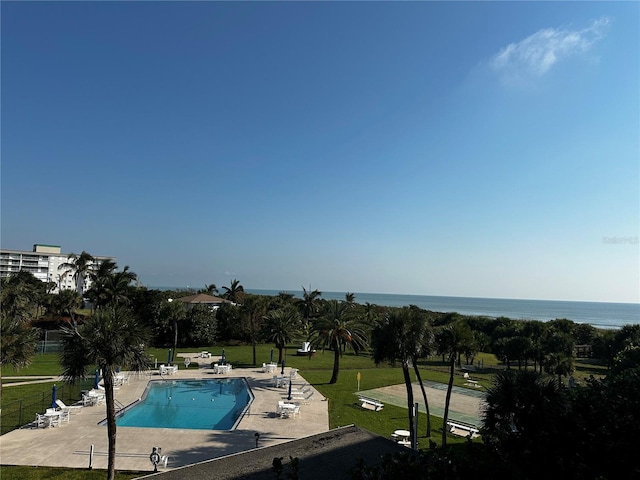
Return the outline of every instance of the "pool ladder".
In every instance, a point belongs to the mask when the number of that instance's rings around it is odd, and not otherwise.
[[[124,406],[121,402],[114,398],[114,403],[115,411],[116,415],[118,413],[125,408],[125,404]]]

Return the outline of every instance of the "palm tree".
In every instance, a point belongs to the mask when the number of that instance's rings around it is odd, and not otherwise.
[[[575,426],[575,420],[569,415],[571,411],[567,398],[559,387],[559,383],[551,376],[545,376],[531,370],[510,370],[497,373],[492,384],[487,390],[482,417],[482,430],[483,442],[500,455],[503,461],[516,465],[523,471],[528,471],[528,478],[540,478],[544,476],[536,472],[537,464],[548,464],[559,460],[559,465],[565,465],[568,458],[562,458],[562,449],[573,443],[581,443],[568,434]],[[542,469],[548,469],[546,465]]]
[[[64,289],[52,297],[52,307],[56,315],[68,315],[70,318],[72,323],[75,323],[75,318],[76,310],[80,308],[82,304],[82,300],[75,290]]]
[[[74,254],[69,255],[68,262],[65,262],[59,265],[58,270],[65,270],[73,272],[73,278],[76,284],[76,288],[79,295],[83,298],[84,290],[84,284],[85,280],[93,270],[93,266],[96,259],[88,253],[83,250],[80,255]]]
[[[236,278],[231,282],[230,287],[223,286],[224,292],[222,298],[226,299],[236,304],[241,304],[243,300],[244,296],[244,288]]]
[[[186,319],[186,311],[185,304],[181,301],[174,301],[169,299],[161,305],[160,318],[171,325],[174,336],[173,341],[173,351],[175,356],[175,354],[178,342],[178,323]]]
[[[31,273],[27,271],[18,271],[0,280],[0,309],[11,319],[30,320],[38,315],[39,305],[43,304],[46,293],[46,284],[39,280]]]
[[[92,285],[98,285],[102,284],[102,281],[107,278],[116,271],[117,267],[117,263],[113,260],[108,258],[100,261],[97,265],[93,270],[89,272],[89,277],[92,281]]]
[[[278,363],[282,363],[284,349],[288,343],[291,343],[300,330],[300,317],[298,312],[295,308],[289,307],[283,307],[269,312],[265,317],[265,322],[263,326],[264,338],[269,342],[273,342],[279,353]]]
[[[306,324],[309,324],[310,320],[316,315],[319,310],[319,301],[322,294],[319,290],[307,291],[303,286],[303,295],[302,299],[297,299],[296,303],[300,309]]]
[[[147,340],[147,329],[135,320],[129,311],[122,306],[112,305],[98,311],[81,326],[73,326],[63,327],[61,363],[63,367],[63,377],[66,382],[73,383],[86,377],[91,370],[96,367],[102,370],[106,401],[108,444],[108,480],[115,480],[116,431],[116,421],[114,397],[114,380],[116,369],[122,367],[135,371],[146,369],[147,359],[145,352],[145,344]]]
[[[129,271],[129,266],[125,266],[122,271],[112,273],[105,278],[102,284],[102,295],[100,296],[102,305],[113,303],[128,303],[129,299],[129,295],[132,287],[131,283],[137,281],[137,275],[133,272]]]
[[[436,343],[438,352],[445,358],[449,365],[449,373],[450,373],[445,402],[445,408],[443,418],[443,425],[446,427],[448,419],[450,403],[455,371],[455,363],[459,356],[468,346],[473,340],[473,336],[470,328],[459,319],[442,327],[436,333]],[[442,440],[442,447],[446,446],[447,442],[447,429],[443,427]]]
[[[368,341],[365,331],[365,326],[356,318],[352,314],[352,305],[346,302],[339,302],[336,300],[330,300],[326,302],[324,310],[314,326],[314,330],[318,336],[318,346],[328,347],[334,351],[334,362],[332,376],[329,383],[334,384],[337,382],[339,373],[339,363],[342,352],[342,347],[349,346],[357,353],[367,347]]]
[[[17,369],[27,366],[31,361],[36,352],[37,343],[39,338],[37,329],[33,328],[26,322],[16,317],[11,318],[2,310],[0,310],[0,367],[6,365],[10,365]],[[2,392],[2,377],[0,373],[0,397]]]
[[[349,303],[354,303],[355,301],[355,294],[350,292],[347,292],[345,295],[345,301]]]
[[[93,309],[102,302],[98,294],[104,290],[104,284],[109,277],[116,271],[117,265],[115,261],[111,259],[103,259],[87,274],[91,281],[91,288],[84,295],[91,300]]]
[[[204,288],[198,291],[200,292],[197,293],[205,293],[211,295],[218,295],[218,290],[216,285],[214,284],[205,284]]]
[[[408,350],[417,380],[420,386],[425,406],[427,422],[426,429],[426,437],[431,437],[431,428],[430,411],[428,399],[425,387],[419,370],[418,363],[419,358],[431,355],[434,341],[433,333],[428,320],[422,316],[419,309],[411,308],[411,314],[409,320],[409,346]]]
[[[133,272],[129,271],[129,266],[125,266],[122,271],[116,271],[117,266],[116,263],[110,260],[104,260],[100,265],[98,269],[90,274],[92,281],[92,286],[84,295],[91,300],[94,308],[99,308],[113,302],[121,303],[127,302],[131,291],[131,283],[137,281],[137,275]]]
[[[267,312],[267,306],[268,298],[261,296],[250,295],[245,298],[244,304],[240,307],[241,317],[243,320],[243,325],[246,326],[245,331],[252,345],[253,361],[254,367],[257,363],[257,358],[256,347],[259,339],[260,325],[262,320]]]
[[[412,360],[412,355],[415,349],[412,328],[412,311],[407,307],[391,310],[382,322],[373,330],[372,335],[373,357],[376,364],[386,361],[393,363],[400,360],[407,393],[407,407],[409,431],[413,440],[414,432],[414,419],[413,414],[414,400],[412,383],[409,372],[409,365]]]

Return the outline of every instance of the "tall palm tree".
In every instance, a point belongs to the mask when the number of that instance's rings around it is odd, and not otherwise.
[[[185,304],[181,301],[176,301],[169,299],[163,303],[160,310],[160,318],[171,325],[173,333],[173,348],[174,356],[176,351],[178,342],[178,324],[186,319],[186,309]]]
[[[376,364],[386,361],[393,363],[400,361],[407,395],[407,407],[409,430],[412,440],[414,436],[414,420],[413,413],[414,401],[413,388],[408,366],[412,360],[412,355],[415,349],[412,328],[412,311],[407,307],[399,309],[392,309],[381,322],[372,332],[373,359]]]
[[[93,266],[95,261],[94,257],[85,251],[83,251],[78,255],[73,253],[69,255],[68,262],[65,262],[59,265],[58,270],[69,271],[73,272],[73,276],[78,294],[82,297],[84,296],[84,284],[86,279],[93,270]]]
[[[433,333],[429,322],[427,318],[423,317],[418,309],[411,308],[411,314],[409,320],[409,346],[408,353],[409,353],[416,377],[420,386],[425,406],[427,422],[426,427],[426,436],[431,437],[431,428],[430,409],[426,390],[420,372],[417,359],[431,355],[434,343]]]
[[[250,295],[245,298],[243,305],[240,307],[241,317],[245,326],[246,326],[245,331],[252,345],[253,361],[254,367],[257,363],[257,355],[256,348],[259,338],[260,328],[262,320],[267,312],[267,308],[268,298],[263,296]]]
[[[295,308],[289,307],[283,307],[278,309],[270,311],[265,317],[265,322],[263,326],[264,338],[269,342],[273,342],[279,353],[278,363],[282,363],[284,349],[288,343],[291,343],[300,330],[301,323],[299,313]]]
[[[226,299],[236,304],[242,304],[244,296],[244,288],[236,278],[231,282],[230,287],[223,286],[224,292],[222,298]]]
[[[316,289],[311,292],[310,288],[308,292],[303,285],[303,295],[301,299],[297,299],[296,302],[303,316],[305,324],[309,324],[311,319],[318,313],[319,309],[320,299],[322,292]]]
[[[449,379],[445,401],[445,406],[443,418],[443,425],[446,427],[448,419],[451,396],[453,386],[455,370],[455,363],[461,353],[467,349],[469,344],[473,342],[473,336],[471,330],[465,322],[457,320],[442,327],[437,331],[435,337],[438,353],[442,355],[449,365]],[[442,447],[446,446],[447,442],[447,429],[443,427],[442,438]]]
[[[365,327],[360,320],[352,315],[353,312],[352,305],[346,302],[339,302],[336,300],[330,300],[325,303],[324,309],[314,325],[314,330],[318,336],[317,345],[332,349],[334,353],[334,363],[330,384],[336,383],[338,379],[340,358],[342,354],[342,347],[350,346],[356,353],[364,349],[368,344],[368,340]]]
[[[116,431],[116,421],[114,397],[114,380],[116,369],[123,367],[135,371],[146,369],[147,361],[145,350],[145,344],[147,340],[147,329],[135,320],[127,308],[119,305],[112,305],[98,311],[81,326],[73,326],[63,327],[61,362],[63,367],[63,377],[67,382],[72,383],[84,378],[96,367],[102,370],[106,401],[108,444],[108,480],[115,480]]]

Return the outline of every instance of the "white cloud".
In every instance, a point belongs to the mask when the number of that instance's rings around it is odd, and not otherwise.
[[[579,55],[588,52],[596,42],[603,38],[610,23],[608,18],[604,17],[594,21],[586,28],[581,30],[545,29],[539,31],[519,42],[510,44],[492,57],[490,65],[499,75],[503,81],[510,82],[544,76],[557,63],[573,55]]]

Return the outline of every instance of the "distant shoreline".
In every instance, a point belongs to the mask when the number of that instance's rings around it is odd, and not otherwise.
[[[425,310],[442,313],[457,313],[464,315],[494,318],[504,317],[519,320],[537,320],[546,321],[563,318],[601,328],[621,328],[626,325],[640,324],[640,304],[634,303],[597,302],[551,300],[502,299],[492,298],[414,295],[367,293],[349,292],[355,296],[355,303],[392,307],[400,307],[414,305]],[[278,290],[244,289],[248,293],[259,295],[276,296],[283,292],[290,294],[297,298],[302,298],[303,290]],[[347,292],[322,292],[321,299],[344,300]],[[148,287],[163,290],[188,290],[184,287]]]

